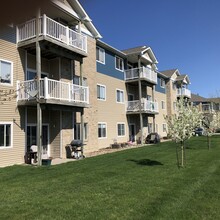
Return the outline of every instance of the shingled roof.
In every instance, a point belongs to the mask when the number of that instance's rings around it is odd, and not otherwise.
[[[170,70],[160,71],[160,72],[170,78],[178,69],[172,69]]]
[[[148,46],[140,46],[138,47],[131,48],[124,50],[122,50],[122,52],[128,55],[131,54],[135,54],[140,53],[148,48]]]
[[[191,101],[194,102],[207,102],[208,100],[208,99],[198,95],[199,94],[193,94],[192,92],[191,97]]]

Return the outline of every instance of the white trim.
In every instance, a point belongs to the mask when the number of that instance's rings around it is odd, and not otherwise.
[[[126,131],[125,122],[117,122],[116,127],[117,137],[119,138],[127,136],[126,135]],[[122,125],[123,123],[124,127],[124,135],[119,136],[118,131],[118,125]]]
[[[100,55],[101,54],[103,55],[103,61],[97,59],[97,52],[96,55],[96,61],[104,65],[105,65],[105,55],[106,57],[105,49],[102,48],[98,46],[96,46],[96,51],[98,48],[99,51],[99,57]],[[100,54],[100,50],[101,52]]]
[[[106,126],[106,136],[104,137],[99,137],[99,133],[98,135],[98,139],[107,139],[107,123],[105,122],[98,122],[98,126],[100,124],[105,124]],[[98,128],[99,130],[99,127]]]
[[[125,94],[124,90],[116,88],[116,103],[123,104],[125,104]],[[123,101],[122,102],[118,102],[117,99],[117,91],[123,92]]]
[[[101,101],[106,101],[106,85],[101,84],[97,83],[97,92],[98,94],[98,86],[103,87],[104,87],[105,91],[104,95],[104,99],[99,98],[98,95],[97,93],[97,98],[97,99]]]
[[[115,69],[119,71],[124,72],[124,59],[116,55],[115,56]],[[116,65],[117,64],[116,60],[117,62],[117,58],[121,60],[122,60],[122,69],[118,69]]]
[[[11,71],[10,74],[12,75],[10,76],[11,78],[10,77],[11,82],[9,83],[4,83],[0,82],[0,85],[7,86],[13,86],[13,79],[14,75],[13,66],[13,62],[8,60],[2,59],[0,59],[0,70],[1,68],[1,61],[11,64],[11,69],[10,67]]]
[[[10,125],[11,126],[10,137],[10,144],[11,142],[10,146],[0,146],[0,150],[3,149],[9,149],[13,148],[13,122],[9,121],[0,121],[0,125]]]

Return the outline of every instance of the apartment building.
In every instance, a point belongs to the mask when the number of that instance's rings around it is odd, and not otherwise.
[[[176,112],[176,104],[177,100],[181,97],[183,97],[188,100],[191,98],[191,92],[188,87],[190,83],[190,81],[188,75],[184,74],[181,74],[178,69],[170,69],[172,70],[161,71],[161,74],[165,75],[167,77],[166,82],[166,94],[167,114],[170,115],[177,113]]]
[[[13,24],[0,26],[0,75],[1,79],[0,84],[1,95],[0,122],[0,166],[4,166],[24,163],[24,156],[26,151],[28,151],[31,145],[37,145],[37,124],[41,122],[41,139],[44,155],[54,157],[66,157],[65,146],[75,138],[80,137],[91,146],[97,146],[96,130],[97,126],[96,119],[90,119],[90,115],[95,115],[97,103],[96,96],[96,88],[93,86],[96,81],[96,39],[101,37],[84,10],[77,0],[64,1],[52,0],[48,6],[40,8],[36,14],[31,17],[24,16],[22,21],[20,18],[18,24],[15,17]],[[17,97],[13,98],[16,92]],[[89,119],[91,125],[88,126]]]
[[[131,141],[135,143],[143,143],[147,135],[151,132],[158,132],[162,138],[166,136],[167,126],[163,116],[175,112],[175,103],[178,98],[183,95],[188,99],[191,95],[187,87],[190,82],[187,75],[181,75],[177,69],[159,72],[157,68],[157,60],[150,46],[135,47],[120,51],[100,40],[101,36],[80,4],[77,0],[51,0],[49,5],[40,7],[36,14],[26,15],[16,20],[10,25],[6,24],[0,28],[0,167],[24,163],[24,156],[32,145],[42,146],[43,157],[66,158],[66,151],[65,146],[75,139],[81,139],[85,145],[84,152],[90,152],[111,146],[114,142],[121,143]]]
[[[192,94],[190,101],[193,105],[198,107],[200,110],[201,111],[205,114],[211,114],[215,112],[216,111],[220,111],[220,99],[219,97],[213,98],[205,98],[197,94]]]

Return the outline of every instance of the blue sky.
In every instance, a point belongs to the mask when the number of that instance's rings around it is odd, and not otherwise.
[[[110,0],[106,1],[100,0],[80,0],[80,2],[92,20],[95,26],[103,37],[103,41],[118,49],[125,49],[138,46],[146,45],[151,47],[159,63],[158,68],[159,71],[176,68],[183,74],[188,74],[192,83],[189,88],[192,92],[200,95],[206,97],[216,96],[220,89],[220,0],[125,0]]]

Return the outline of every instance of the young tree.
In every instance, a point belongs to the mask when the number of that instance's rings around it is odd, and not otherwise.
[[[207,137],[207,142],[208,148],[210,151],[211,145],[211,137],[215,131],[216,129],[220,128],[220,112],[218,111],[213,112],[215,113],[209,114],[204,116],[202,123],[203,127],[205,131],[205,133]]]
[[[168,134],[177,144],[180,143],[181,153],[181,163],[179,162],[178,149],[179,144],[176,147],[177,158],[177,162],[178,166],[184,167],[185,155],[185,141],[191,138],[196,127],[200,127],[202,120],[202,115],[196,107],[190,105],[183,99],[185,98],[181,98],[177,103],[177,114],[176,114],[169,116],[165,116],[165,120],[167,121],[168,129]]]

